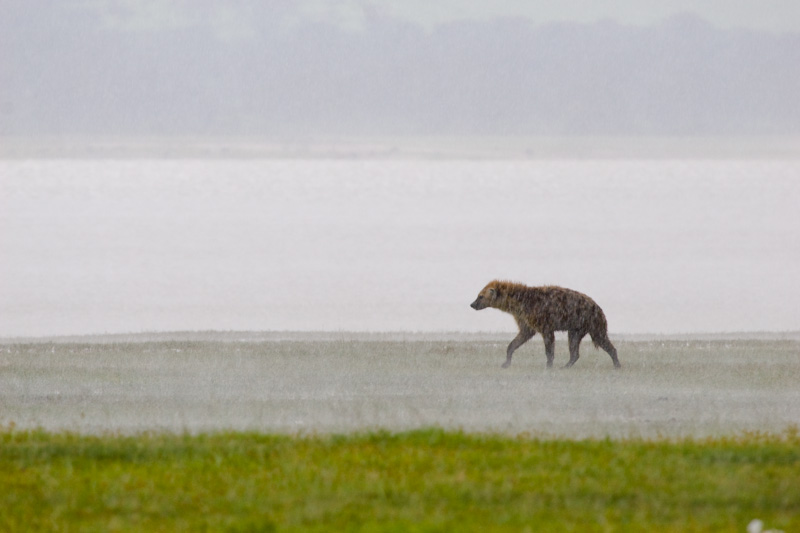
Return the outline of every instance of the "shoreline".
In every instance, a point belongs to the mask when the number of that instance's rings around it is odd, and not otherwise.
[[[366,331],[181,331],[38,336],[16,336],[0,337],[0,345],[27,344],[101,344],[179,342],[217,342],[240,343],[278,342],[492,342],[509,342],[514,335],[514,331],[500,332],[469,332],[447,331],[436,332],[400,331],[370,332]],[[724,341],[800,341],[800,331],[757,331],[725,332],[667,333],[625,333],[611,334],[612,338],[623,342]],[[566,332],[558,332],[556,339],[561,340],[566,339]]]
[[[0,137],[0,160],[55,159],[354,159],[402,160],[407,159],[438,160],[458,159],[477,160],[508,159],[512,160],[613,159],[800,159],[800,136],[749,137],[578,137],[498,136],[392,136],[365,138],[317,138],[277,139],[253,137]]]

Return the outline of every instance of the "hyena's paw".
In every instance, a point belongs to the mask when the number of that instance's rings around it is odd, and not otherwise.
[[[506,361],[500,366],[503,368],[507,368],[511,365],[511,361]]]

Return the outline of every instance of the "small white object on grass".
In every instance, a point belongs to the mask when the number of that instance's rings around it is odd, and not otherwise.
[[[759,519],[754,519],[748,524],[747,529],[747,533],[785,533],[781,530],[774,530],[772,529],[764,531],[763,529],[764,523]]]

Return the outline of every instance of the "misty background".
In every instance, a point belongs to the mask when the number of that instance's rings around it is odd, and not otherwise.
[[[498,2],[489,7],[479,2],[261,1],[180,1],[70,0],[58,2],[2,0],[0,7],[0,136],[250,136],[280,139],[388,135],[584,135],[737,136],[800,135],[800,8],[796,3],[775,1],[732,6],[725,2],[616,2],[603,7],[587,2]]]
[[[0,0],[0,337],[178,330],[512,331],[513,319],[499,313],[475,313],[467,305],[492,277],[568,286],[592,295],[606,309],[612,334],[800,330],[800,213],[800,3],[776,0],[755,3],[626,1],[600,2],[328,1]],[[52,142],[74,146],[111,141],[124,149],[101,152],[47,148]],[[281,145],[322,146],[353,138],[355,150],[284,150]],[[357,147],[399,139],[416,148],[375,153]],[[226,151],[228,147],[272,144],[277,150]],[[199,142],[211,148],[192,153],[180,146]],[[629,142],[650,148],[625,153]]]

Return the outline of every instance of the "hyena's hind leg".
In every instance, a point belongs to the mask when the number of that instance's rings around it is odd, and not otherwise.
[[[582,339],[586,333],[578,330],[568,330],[568,338],[570,358],[564,368],[568,368],[574,365],[580,357],[579,352],[579,346]]]
[[[609,354],[613,362],[615,368],[618,369],[622,367],[618,359],[617,355],[617,351],[611,342],[606,334],[599,334],[595,335],[591,335],[593,343],[598,347],[601,348]]]
[[[544,340],[546,359],[547,357],[547,368],[552,368],[554,360],[555,352],[555,335],[553,331],[543,331],[542,334]]]
[[[521,328],[518,334],[509,345],[507,349],[507,360],[502,364],[502,368],[507,368],[511,365],[512,356],[515,350],[535,335],[535,331],[525,328]]]

